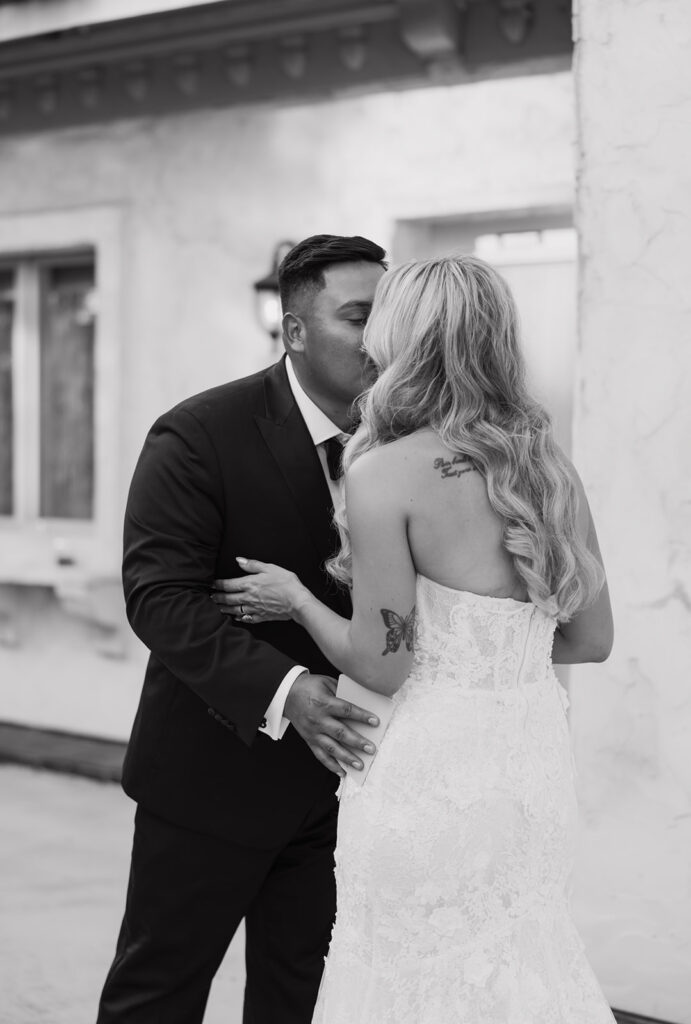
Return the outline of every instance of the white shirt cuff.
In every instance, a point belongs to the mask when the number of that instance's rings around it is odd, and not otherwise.
[[[290,688],[298,676],[309,671],[306,667],[294,666],[284,678],[276,692],[266,712],[262,725],[258,731],[263,732],[275,741],[282,738],[290,722],[283,716],[283,712]]]

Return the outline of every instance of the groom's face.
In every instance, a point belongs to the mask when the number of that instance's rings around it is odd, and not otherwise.
[[[364,261],[335,264],[324,271],[325,286],[310,295],[301,314],[303,323],[302,350],[299,354],[300,380],[314,399],[323,398],[327,404],[350,405],[358,395],[373,382],[372,365],[362,347],[363,331],[370,312],[377,284],[384,271],[379,264]]]

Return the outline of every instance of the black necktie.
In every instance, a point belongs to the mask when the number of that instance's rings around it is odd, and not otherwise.
[[[328,471],[332,481],[336,481],[340,479],[343,473],[342,462],[342,456],[344,445],[340,438],[336,436],[323,442],[326,455]]]

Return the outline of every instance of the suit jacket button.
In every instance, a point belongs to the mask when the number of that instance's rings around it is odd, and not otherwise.
[[[263,718],[259,727],[263,729],[267,727],[267,722],[266,718]]]
[[[208,707],[207,709],[207,713],[212,716],[215,716],[215,712],[213,708],[212,707]]]

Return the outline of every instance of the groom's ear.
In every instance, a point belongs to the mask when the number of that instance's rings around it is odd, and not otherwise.
[[[305,325],[303,320],[298,316],[290,312],[284,314],[282,321],[283,336],[287,351],[296,353],[304,351],[305,331]]]

